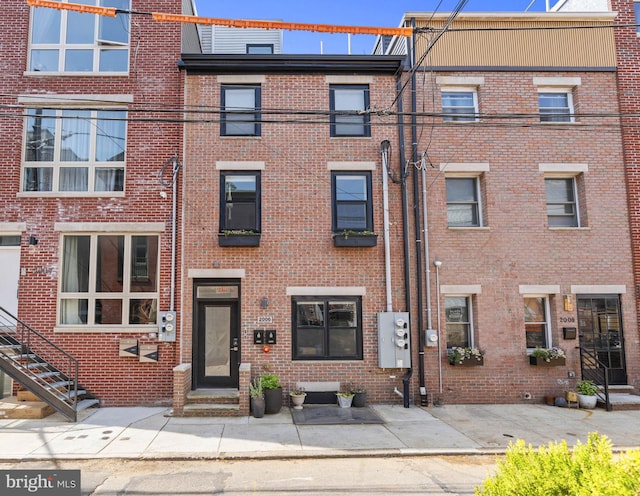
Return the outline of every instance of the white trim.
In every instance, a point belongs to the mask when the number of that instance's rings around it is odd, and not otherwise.
[[[217,278],[221,279],[228,278],[244,278],[246,274],[245,269],[188,269],[187,273],[187,277],[191,279],[212,278]]]
[[[134,102],[134,94],[89,94],[87,95],[69,94],[44,93],[40,94],[18,95],[18,103],[25,104],[52,104],[56,103],[63,104],[68,104],[73,103],[80,104],[84,104],[88,102],[93,103],[100,103],[110,105],[132,103]]]
[[[490,163],[440,163],[439,168],[441,172],[445,172],[446,174],[453,173],[463,173],[469,175],[479,175],[485,172],[490,172]]]
[[[264,83],[266,79],[266,75],[217,75],[217,82],[221,84],[260,84]]]
[[[539,163],[539,171],[544,173],[548,175],[554,174],[571,175],[576,175],[588,172],[588,164],[580,163]]]
[[[474,295],[482,293],[482,289],[480,284],[473,285],[440,285],[440,292],[445,295],[451,296],[458,295],[464,296],[465,295]]]
[[[627,290],[626,285],[572,285],[570,293],[575,294],[626,294]]]
[[[533,85],[540,87],[564,87],[564,89],[574,88],[581,85],[581,77],[533,77]],[[538,91],[545,91],[538,87]]]
[[[56,222],[54,225],[54,231],[63,232],[112,232],[135,233],[160,233],[166,230],[165,223],[160,222],[150,223],[143,223],[127,222],[121,223],[117,222],[111,223],[90,222],[82,223],[74,223]]]
[[[436,79],[436,84],[443,86],[466,86],[471,87],[475,90],[480,85],[484,84],[484,77],[469,77],[447,76],[438,76]]]
[[[330,170],[347,171],[364,170],[371,171],[376,170],[376,162],[344,161],[346,162],[327,162],[327,169]]]
[[[310,287],[286,287],[286,296],[362,296],[366,295],[366,287]]]
[[[340,75],[328,75],[324,77],[327,84],[372,84],[374,80],[372,76],[362,76]]]
[[[526,295],[551,295],[560,293],[560,285],[519,285],[519,293]]]
[[[26,222],[18,222],[14,223],[8,222],[0,222],[0,232],[2,235],[15,234],[22,234],[22,232],[26,231]]]
[[[217,170],[265,170],[265,161],[216,161],[215,166]]]

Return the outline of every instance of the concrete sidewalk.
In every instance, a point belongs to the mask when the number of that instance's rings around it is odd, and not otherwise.
[[[570,445],[586,441],[588,433],[596,431],[609,437],[617,449],[640,447],[640,411],[616,411],[567,409],[542,405],[457,405],[427,408],[413,406],[407,410],[400,405],[378,405],[370,407],[384,420],[384,424],[346,425],[295,425],[288,407],[279,413],[258,419],[251,417],[223,418],[171,418],[169,409],[136,407],[88,409],[77,423],[70,423],[57,414],[38,420],[0,420],[0,461],[113,458],[146,459],[214,459],[265,458],[451,454],[481,454],[502,453],[511,441],[522,439],[536,446],[563,439]]]

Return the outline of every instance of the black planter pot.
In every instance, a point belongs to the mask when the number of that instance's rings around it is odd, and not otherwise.
[[[265,397],[258,397],[256,398],[252,398],[250,399],[252,415],[256,418],[262,418],[265,413]]]
[[[274,414],[279,413],[282,407],[283,400],[282,397],[282,387],[274,389],[264,389],[265,405],[265,414]]]
[[[356,392],[352,401],[352,407],[365,407],[366,405],[366,392]]]

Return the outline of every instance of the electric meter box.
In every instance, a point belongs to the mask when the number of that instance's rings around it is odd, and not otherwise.
[[[176,311],[169,311],[167,312],[159,312],[158,317],[158,340],[162,342],[176,342]]]
[[[411,368],[411,355],[409,319],[409,312],[383,312],[378,314],[378,355],[380,368]]]

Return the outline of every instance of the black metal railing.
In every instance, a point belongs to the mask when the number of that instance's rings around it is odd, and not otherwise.
[[[41,334],[0,306],[0,364],[5,372],[21,383],[28,382],[31,390],[44,401],[68,416],[72,415],[74,422],[77,410],[78,392],[78,375],[79,369],[78,360]]]
[[[600,400],[604,403],[607,411],[612,411],[609,394],[609,368],[606,364],[599,360],[593,352],[583,347],[577,347],[580,351],[580,363],[582,380],[590,380],[599,386],[599,390],[596,394]]]

